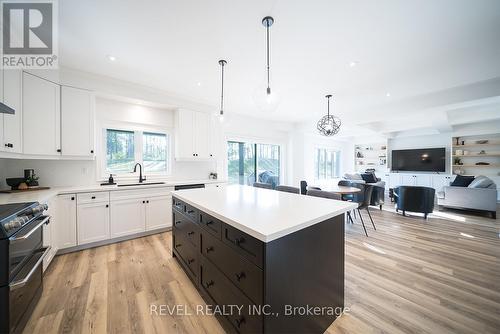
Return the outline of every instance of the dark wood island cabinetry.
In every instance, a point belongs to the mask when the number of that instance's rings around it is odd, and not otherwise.
[[[272,240],[261,240],[222,220],[221,213],[203,208],[203,201],[198,205],[193,201],[188,202],[189,195],[198,192],[225,192],[221,189],[213,190],[199,189],[173,192],[173,254],[207,303],[224,311],[225,314],[217,317],[227,332],[247,333],[323,333],[341,312],[344,306],[344,213],[350,207],[343,205],[345,211],[334,216],[278,237],[274,235]],[[305,196],[290,194],[285,195],[302,197],[294,200],[304,200]],[[230,217],[226,221],[233,222]]]

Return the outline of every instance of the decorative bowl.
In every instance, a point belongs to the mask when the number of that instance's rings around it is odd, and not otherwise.
[[[16,178],[6,178],[6,182],[8,186],[10,186],[12,190],[16,190],[20,184],[24,182],[26,180],[22,177],[18,177]]]

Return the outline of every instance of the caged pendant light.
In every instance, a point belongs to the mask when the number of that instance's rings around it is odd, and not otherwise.
[[[320,133],[321,134],[325,136],[332,136],[338,133],[340,129],[341,124],[341,120],[337,117],[333,115],[330,115],[330,98],[333,96],[330,94],[326,96],[328,105],[328,109],[327,114],[320,119],[317,124],[317,128]]]

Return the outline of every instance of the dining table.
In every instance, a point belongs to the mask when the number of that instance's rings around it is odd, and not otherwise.
[[[348,195],[357,193],[361,191],[361,189],[356,187],[345,186],[333,185],[321,185],[320,187],[322,191],[324,191],[330,192],[342,195]]]

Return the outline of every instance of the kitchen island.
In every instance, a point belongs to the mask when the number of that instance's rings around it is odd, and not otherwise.
[[[357,206],[352,203],[244,186],[234,185],[223,188],[182,190],[173,192],[173,255],[190,278],[207,303],[220,310],[219,321],[228,332],[252,333],[323,333],[344,309],[344,214]]]

